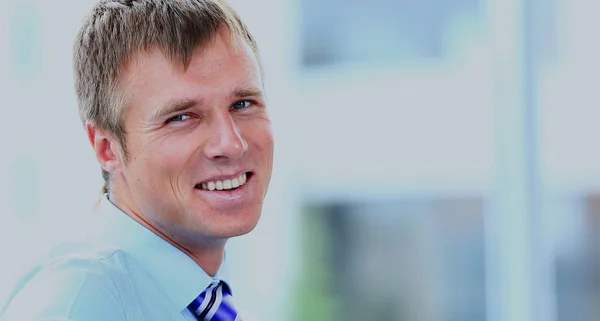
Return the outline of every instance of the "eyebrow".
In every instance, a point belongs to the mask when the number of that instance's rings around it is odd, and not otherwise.
[[[249,88],[244,88],[236,89],[233,93],[233,97],[239,98],[248,97],[262,97],[263,95],[263,91],[258,88],[254,87],[247,87]]]
[[[154,114],[155,118],[161,118],[167,115],[173,114],[187,109],[199,103],[199,101],[192,99],[175,99],[177,100],[172,100],[168,102],[157,110]]]
[[[155,118],[161,118],[165,116],[177,113],[185,110],[196,105],[200,104],[200,101],[193,99],[175,99],[168,102],[157,110],[154,115]],[[247,88],[240,88],[235,90],[232,94],[234,98],[257,97],[263,97],[263,91],[256,87],[249,87]]]

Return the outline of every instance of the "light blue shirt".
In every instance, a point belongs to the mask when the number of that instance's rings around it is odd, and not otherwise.
[[[111,203],[105,195],[99,204],[99,212],[95,214],[93,234],[82,242],[63,244],[21,278],[12,292],[5,306],[0,304],[0,321],[62,320],[79,321],[111,321],[134,320],[139,321],[196,320],[186,308],[206,287],[223,276],[223,269],[213,278],[209,277],[194,261],[181,251],[132,219]]]

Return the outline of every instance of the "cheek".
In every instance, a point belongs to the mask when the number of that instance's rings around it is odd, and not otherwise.
[[[267,120],[265,120],[258,124],[250,124],[243,128],[243,132],[246,140],[249,144],[255,147],[256,151],[263,153],[265,157],[271,157],[273,151],[274,143],[273,137],[270,124]]]
[[[168,141],[165,140],[159,143],[149,144],[144,148],[140,150],[133,160],[136,164],[139,171],[138,175],[146,176],[144,181],[154,181],[167,179],[174,174],[181,173],[193,153],[193,149],[189,142],[192,140]]]

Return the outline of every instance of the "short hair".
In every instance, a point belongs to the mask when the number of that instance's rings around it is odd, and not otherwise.
[[[93,8],[85,20],[75,40],[74,51],[75,90],[77,95],[80,117],[83,123],[89,121],[111,134],[120,144],[125,160],[127,159],[126,136],[122,115],[127,103],[126,93],[120,90],[120,74],[125,63],[137,53],[157,46],[168,58],[180,63],[187,69],[195,51],[215,37],[220,27],[226,26],[232,37],[246,42],[254,52],[257,62],[261,66],[258,48],[255,40],[244,23],[232,7],[223,0],[101,0]],[[107,192],[109,187],[109,173],[102,168],[104,183],[103,192]]]

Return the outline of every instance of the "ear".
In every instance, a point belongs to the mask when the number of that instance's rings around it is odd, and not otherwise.
[[[95,153],[97,159],[103,169],[110,173],[114,173],[120,171],[123,163],[122,160],[122,155],[120,147],[117,141],[103,129],[99,127],[90,121],[86,121],[85,128],[89,141]]]

